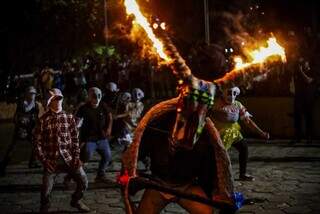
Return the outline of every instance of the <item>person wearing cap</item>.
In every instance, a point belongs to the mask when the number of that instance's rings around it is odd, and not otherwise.
[[[6,170],[7,166],[9,163],[18,142],[25,141],[29,142],[31,147],[31,153],[29,161],[29,168],[35,168],[40,167],[36,162],[34,151],[32,144],[33,137],[32,132],[38,120],[40,104],[36,101],[36,97],[37,91],[32,85],[26,89],[23,99],[19,103],[18,101],[17,107],[14,118],[15,127],[13,136],[12,141],[7,150],[3,159],[0,164],[0,174],[4,177]]]
[[[239,179],[245,181],[253,181],[254,177],[246,173],[247,164],[248,158],[248,146],[242,135],[240,126],[238,122],[241,120],[247,127],[264,139],[269,139],[269,133],[262,131],[255,123],[251,118],[252,116],[240,102],[235,99],[240,93],[240,89],[237,87],[230,87],[223,90],[221,97],[217,98],[213,106],[212,110],[210,114],[210,118],[214,121],[215,125],[219,132],[224,145],[227,150],[232,146],[238,150],[239,154],[239,167],[240,171],[239,175]]]
[[[75,119],[73,115],[65,113],[62,108],[63,96],[59,89],[54,88],[49,91],[49,98],[47,101],[47,111],[41,118],[35,132],[35,146],[37,155],[44,168],[41,191],[41,202],[40,213],[47,213],[50,207],[50,196],[57,174],[62,172],[70,174],[77,185],[75,192],[73,193],[70,205],[82,212],[89,212],[90,210],[84,203],[82,200],[83,194],[88,185],[88,180],[86,174],[83,169],[80,159],[80,151],[78,135],[78,131]]]
[[[109,143],[109,139],[111,135],[112,123],[112,117],[111,110],[107,108],[100,102],[102,97],[102,93],[100,89],[96,87],[93,87],[88,90],[88,99],[86,103],[80,107],[75,116],[82,122],[80,129],[80,139],[83,145],[82,150],[83,155],[82,160],[87,163],[92,157],[94,152],[97,151],[101,158],[98,169],[96,179],[94,179],[98,182],[109,182],[106,176],[106,172],[107,167],[111,161],[111,151]]]

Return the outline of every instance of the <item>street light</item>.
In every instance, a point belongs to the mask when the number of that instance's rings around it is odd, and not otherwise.
[[[107,48],[108,45],[108,27],[107,12],[107,0],[104,0],[104,28],[105,44]]]
[[[204,21],[205,27],[204,25],[205,29],[205,41],[208,46],[210,43],[210,28],[209,13],[208,0],[204,0]]]

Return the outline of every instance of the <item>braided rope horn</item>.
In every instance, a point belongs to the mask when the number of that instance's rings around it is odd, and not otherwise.
[[[164,45],[165,53],[169,56],[171,60],[168,64],[172,70],[179,80],[178,85],[178,86],[181,90],[181,86],[190,86],[194,88],[198,88],[200,86],[196,85],[200,82],[204,84],[209,85],[212,87],[216,88],[217,84],[213,81],[208,81],[201,79],[198,78],[193,75],[191,70],[189,66],[186,63],[186,62],[180,54],[176,47],[173,43],[169,36],[164,32],[163,31],[160,35]]]
[[[174,74],[180,79],[185,80],[190,78],[190,76],[193,76],[191,70],[182,57],[178,51],[176,47],[173,43],[169,37],[169,36],[162,32],[161,37],[163,41],[164,47],[166,53],[171,59],[170,63],[169,61],[169,66],[170,66]]]

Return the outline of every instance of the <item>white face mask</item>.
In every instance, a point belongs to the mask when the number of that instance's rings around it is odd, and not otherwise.
[[[30,103],[31,103],[35,102],[36,94],[32,93],[30,93],[26,95],[25,100]]]
[[[51,101],[49,106],[50,110],[56,113],[58,113],[62,111],[62,107],[63,99],[59,99],[61,100],[53,100]]]
[[[89,90],[88,99],[91,105],[96,108],[97,107],[98,107],[102,98],[102,94],[100,89],[94,88],[96,89],[93,89]]]
[[[123,104],[126,104],[130,102],[131,100],[131,94],[128,92],[126,92],[122,94],[120,98],[120,102]]]
[[[35,107],[35,101],[34,100],[30,102],[24,101],[23,105],[24,103],[24,108],[25,112],[29,112],[31,110]]]
[[[132,96],[132,100],[136,102],[138,102],[144,98],[144,93],[141,89],[137,88],[135,88],[134,90],[133,88]]]
[[[240,93],[240,89],[238,87],[235,87],[228,89],[223,92],[223,97],[226,103],[231,104],[233,104],[235,102],[236,98]]]

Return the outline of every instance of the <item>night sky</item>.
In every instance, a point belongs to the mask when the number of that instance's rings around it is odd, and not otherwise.
[[[251,5],[261,5],[261,11],[265,11],[265,19],[270,20],[277,20],[277,22],[282,24],[284,23],[293,27],[299,27],[302,25],[317,25],[318,29],[320,23],[311,23],[316,20],[319,22],[320,16],[319,18],[320,7],[318,1],[314,0],[304,0],[306,1],[298,0],[230,0],[209,0],[209,6],[212,12],[222,9],[231,9],[235,11],[240,10],[245,10]],[[203,8],[203,0],[187,0],[183,1],[161,0],[150,0],[149,3],[153,5],[157,12],[162,14],[165,19],[169,12],[170,13],[180,15],[180,13],[185,14],[186,17],[189,14],[196,13],[200,13],[198,18],[201,18],[203,14],[201,13]],[[175,19],[179,19],[179,16],[176,16]]]

